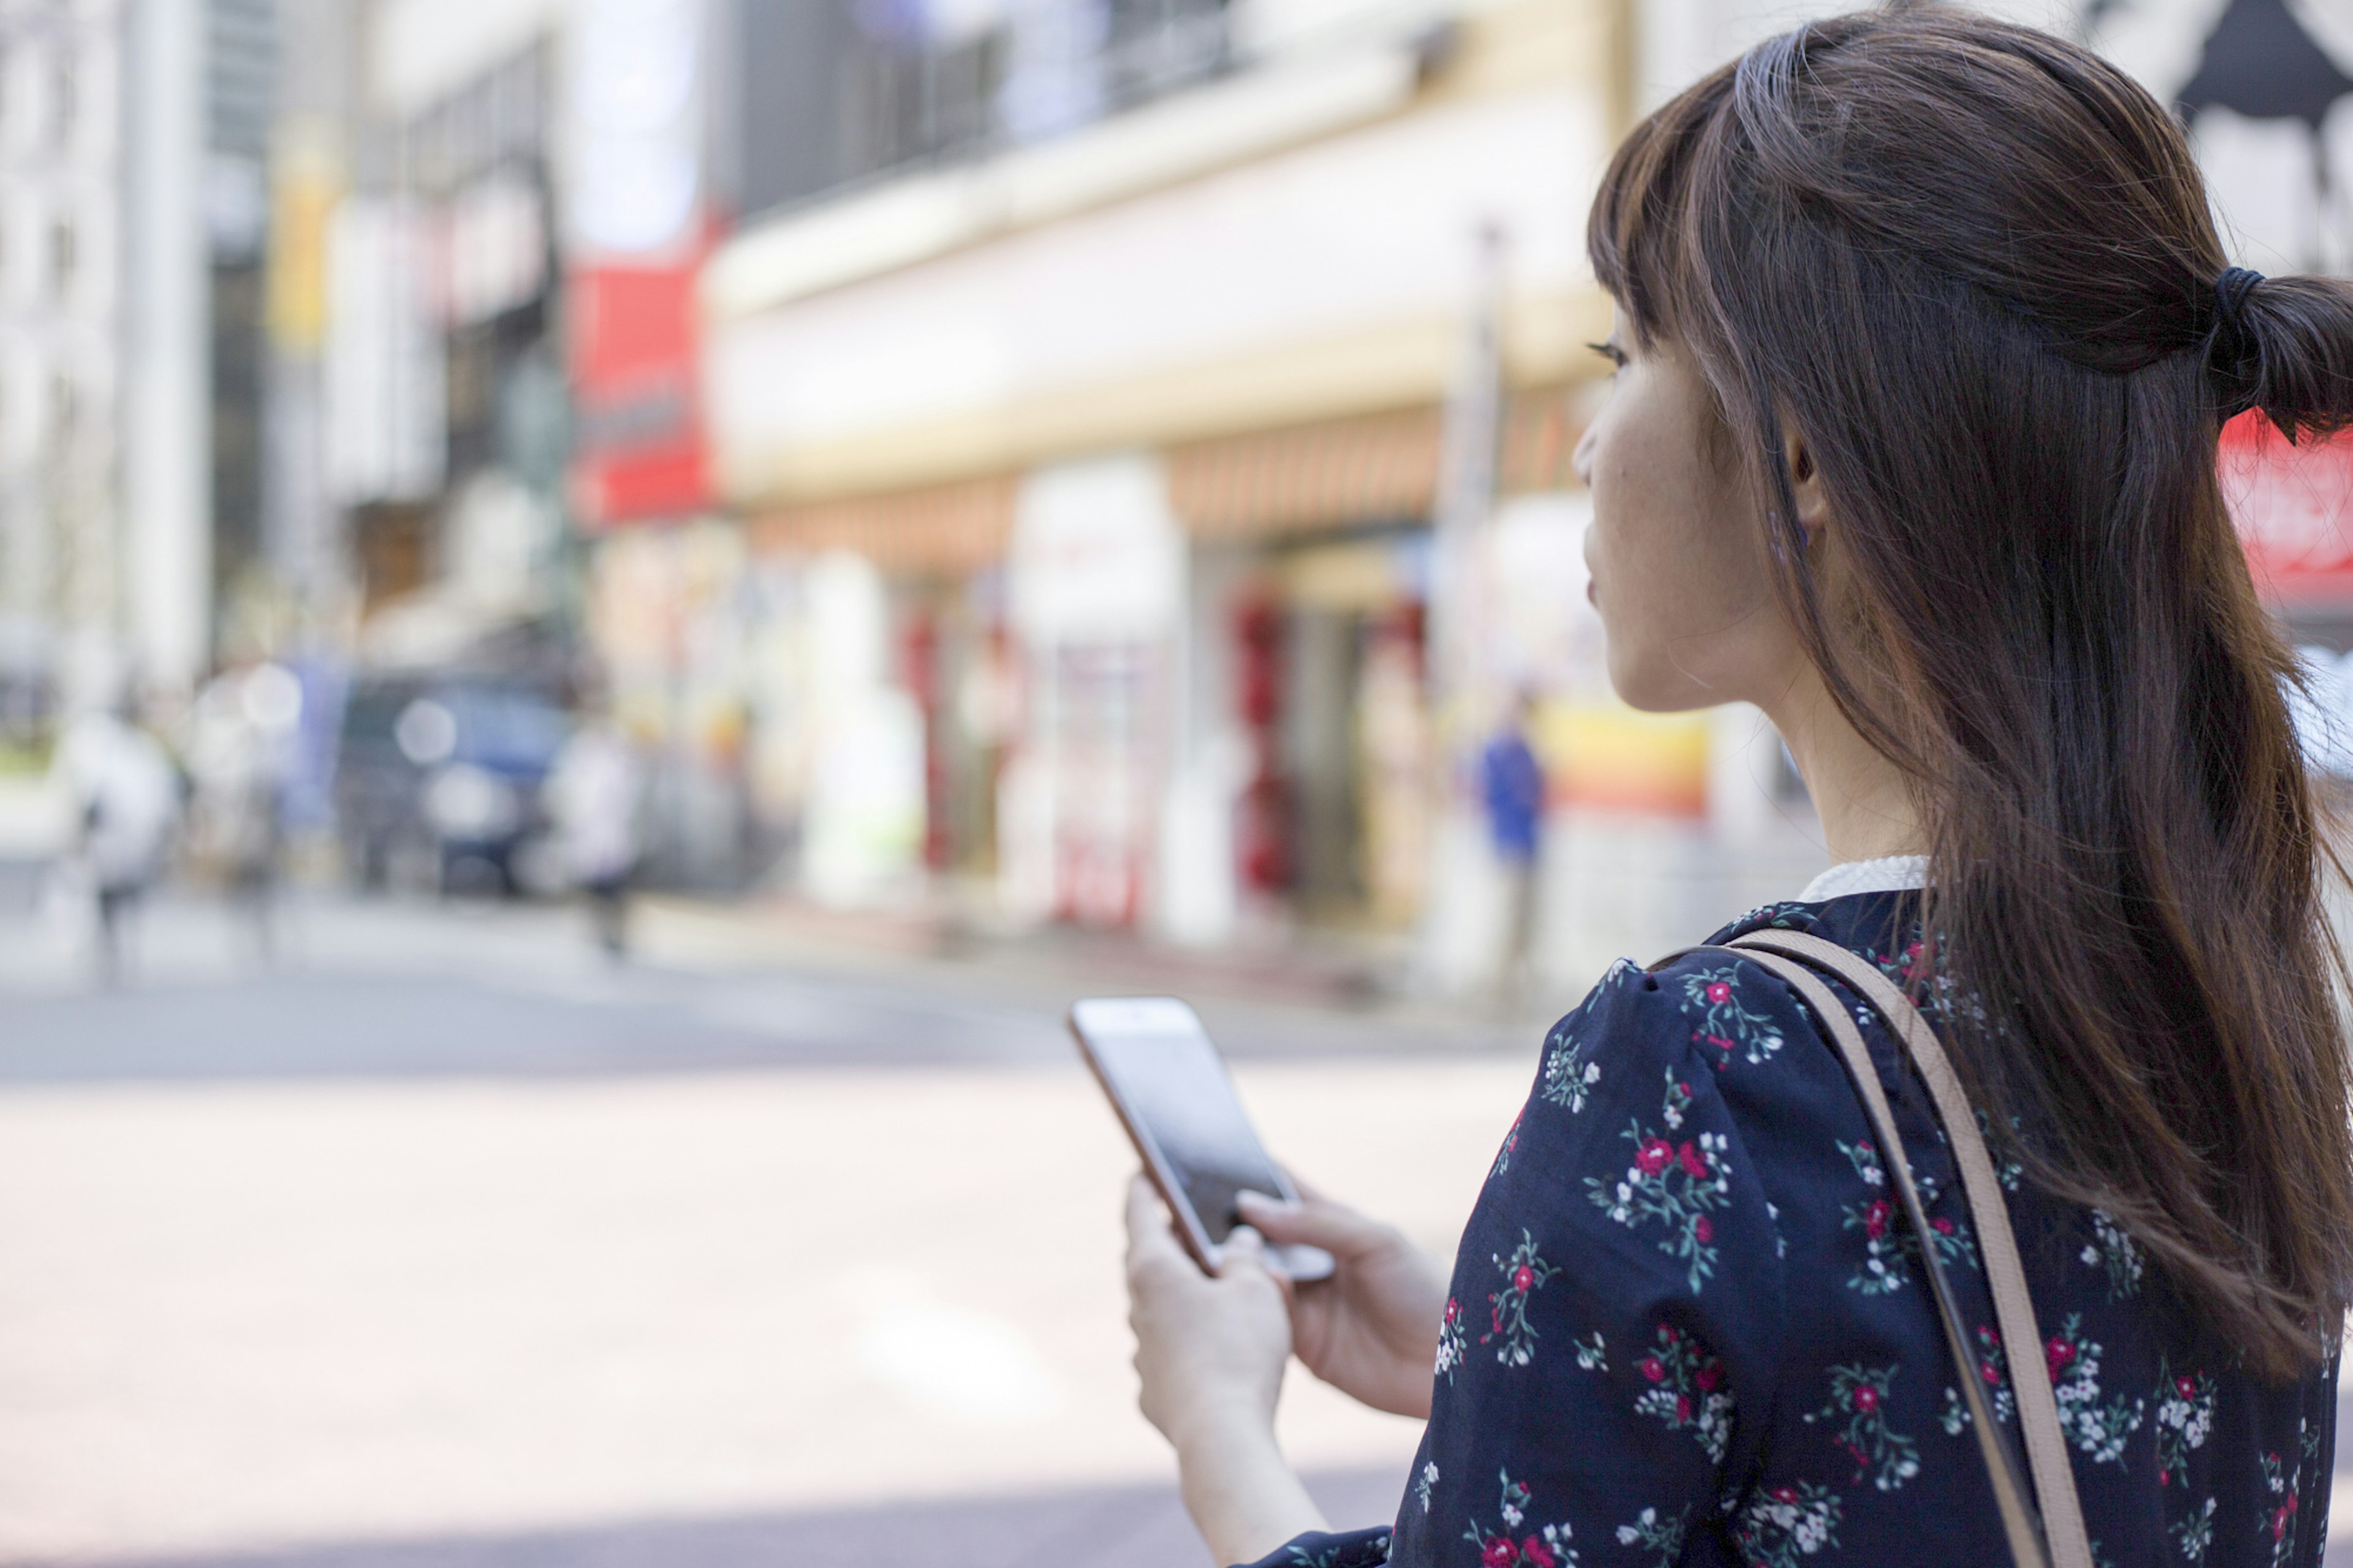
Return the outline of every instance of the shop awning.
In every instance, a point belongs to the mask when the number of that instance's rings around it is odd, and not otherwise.
[[[1319,531],[1371,521],[1428,519],[1437,492],[1443,416],[1436,407],[1425,407],[1322,422],[1181,446],[1167,454],[1172,505],[1195,537],[1206,540],[1247,540]],[[1514,394],[1507,403],[1499,477],[1504,493],[1548,490],[1574,486],[1569,461],[1577,432],[1567,389],[1556,387]]]
[[[1002,558],[1011,534],[1017,481],[1012,475],[1000,475],[872,496],[844,499],[784,508],[755,517],[751,528],[755,551],[811,553],[838,547],[865,555],[887,574],[961,576]]]

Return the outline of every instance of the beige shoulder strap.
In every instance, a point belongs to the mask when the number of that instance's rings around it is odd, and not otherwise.
[[[1910,1224],[2000,1510],[2012,1557],[2020,1568],[2093,1568],[2094,1562],[2017,1243],[1990,1155],[1947,1055],[1917,1008],[1872,964],[1843,947],[1808,934],[1759,930],[1734,940],[1729,946],[1788,983],[1823,1024],[1850,1073],[1883,1149]],[[1973,1348],[1933,1242],[1928,1221],[1891,1107],[1855,1020],[1815,972],[1833,973],[1878,1012],[1905,1047],[1926,1086],[1957,1158],[1964,1196],[1977,1235],[2015,1395],[2033,1486],[2030,1496],[2003,1428],[1991,1418]]]

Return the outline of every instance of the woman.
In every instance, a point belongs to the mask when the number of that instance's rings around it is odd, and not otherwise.
[[[1997,1152],[2044,1345],[2001,1344],[1952,1160],[1874,1014],[1858,1013],[1928,1197],[1926,1232],[1969,1325],[1992,1418],[2014,1427],[2010,1365],[2044,1358],[2095,1556],[2106,1563],[2317,1563],[2333,1459],[2335,1349],[2353,1277],[2353,1151],[2334,992],[2342,966],[2322,920],[2322,827],[2284,706],[2291,655],[2259,605],[2216,485],[2219,424],[2250,408],[2300,434],[2353,420],[2353,289],[2229,269],[2179,128],[2138,86],[2084,50],[2048,36],[1942,8],[1871,13],[1810,26],[1759,46],[1640,125],[1612,162],[1592,215],[1588,248],[1616,306],[1613,392],[1577,451],[1596,509],[1588,548],[1616,689],[1646,710],[1751,700],[1770,715],[1805,773],[1836,866],[1799,900],[1747,914],[1712,941],[1773,925],[1834,940],[1907,984],[1949,1047]],[[1335,1252],[1335,1279],[1292,1289],[1269,1276],[1247,1231],[1219,1279],[1192,1269],[1143,1190],[1131,1194],[1131,1272],[1144,1410],[1177,1448],[1187,1500],[1220,1562],[1518,1565],[1717,1563],[1994,1564],[2010,1560],[1957,1375],[1855,1089],[1790,988],[1746,960],[1704,952],[1647,972],[1622,963],[1556,1027],[1444,1284],[1393,1231],[1325,1200],[1244,1205],[1258,1232]],[[1393,1529],[1331,1535],[1271,1437],[1276,1390],[1289,1353],[1374,1406],[1430,1418]]]

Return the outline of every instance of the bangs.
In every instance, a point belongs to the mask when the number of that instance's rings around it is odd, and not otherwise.
[[[1701,195],[1694,188],[1704,149],[1722,136],[1719,128],[1732,101],[1736,64],[1721,68],[1643,120],[1620,144],[1604,174],[1588,216],[1587,247],[1597,280],[1629,317],[1639,343],[1647,348],[1662,336],[1687,340],[1686,321],[1698,289],[1699,261],[1693,245]]]

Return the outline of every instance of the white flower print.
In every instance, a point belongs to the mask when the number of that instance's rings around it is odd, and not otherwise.
[[[2080,1314],[2070,1314],[2044,1348],[2062,1432],[2095,1463],[2121,1463],[2126,1441],[2143,1422],[2146,1400],[2123,1394],[2103,1402],[2098,1375],[2103,1346],[2082,1334]]]
[[[1543,1525],[1515,1541],[1511,1532],[1520,1531],[1533,1504],[1533,1495],[1527,1486],[1512,1480],[1507,1472],[1500,1472],[1502,1530],[1491,1530],[1472,1520],[1464,1537],[1479,1547],[1481,1568],[1576,1568],[1577,1553],[1568,1543],[1572,1531],[1566,1522]]]
[[[1918,1256],[1918,1241],[1902,1219],[1874,1142],[1865,1138],[1852,1144],[1837,1142],[1869,1193],[1864,1201],[1842,1205],[1843,1228],[1863,1234],[1865,1257],[1848,1280],[1849,1288],[1867,1296],[1890,1294],[1905,1287],[1910,1277],[1909,1261]],[[1932,1215],[1929,1223],[1938,1259],[1947,1268],[1960,1263],[1978,1268],[1975,1246],[1967,1230],[1948,1216]],[[1923,1176],[1918,1182],[1924,1207],[1933,1208],[1938,1195],[1934,1182]]]
[[[1605,1178],[1585,1178],[1589,1199],[1613,1220],[1635,1229],[1649,1222],[1662,1223],[1669,1234],[1659,1242],[1660,1249],[1688,1263],[1688,1288],[1696,1294],[1714,1271],[1717,1256],[1712,1213],[1728,1202],[1730,1168],[1725,1158],[1729,1142],[1721,1134],[1703,1131],[1696,1139],[1677,1143],[1631,1120],[1621,1136],[1635,1146],[1634,1161],[1614,1184]],[[1671,1068],[1666,1072],[1662,1119],[1669,1129],[1679,1129],[1693,1098],[1690,1088]]]
[[[1842,1514],[1840,1496],[1815,1483],[1802,1481],[1794,1486],[1780,1486],[1756,1495],[1740,1512],[1735,1523],[1735,1536],[1745,1562],[1761,1568],[1792,1568],[1798,1559],[1837,1545],[1835,1531]]]
[[[2184,1558],[2192,1564],[2201,1563],[2212,1539],[2214,1516],[2218,1500],[2210,1495],[2204,1501],[2202,1510],[2175,1523],[2171,1528],[2179,1542]]]
[[[1641,1547],[1644,1551],[1657,1553],[1654,1568],[1669,1568],[1680,1558],[1689,1509],[1679,1512],[1672,1518],[1662,1519],[1655,1507],[1645,1507],[1631,1522],[1618,1527],[1617,1537],[1621,1545]]]
[[[1606,1348],[1602,1334],[1597,1330],[1590,1337],[1592,1342],[1588,1345],[1582,1341],[1572,1342],[1577,1363],[1581,1370],[1597,1371],[1606,1373],[1609,1371],[1606,1358]]]
[[[1427,1461],[1416,1479],[1415,1489],[1416,1497],[1424,1514],[1429,1514],[1431,1505],[1431,1490],[1440,1478],[1440,1467],[1433,1461]]]
[[[1572,1115],[1581,1111],[1601,1075],[1600,1064],[1585,1060],[1586,1043],[1571,1026],[1564,1025],[1548,1043],[1540,1097],[1547,1102],[1566,1108]]]
[[[2084,1247],[2079,1259],[2087,1266],[2105,1268],[2108,1301],[2115,1302],[2130,1298],[2139,1290],[2145,1267],[2138,1248],[2105,1212],[2094,1207],[2088,1212],[2094,1239]]]
[[[2170,1487],[2178,1479],[2187,1485],[2187,1456],[2202,1447],[2212,1427],[2216,1393],[2214,1379],[2205,1372],[2176,1376],[2161,1364],[2155,1413],[2158,1478],[2160,1488]]]
[[[1698,1338],[1664,1322],[1657,1328],[1654,1348],[1635,1368],[1651,1386],[1637,1398],[1636,1410],[1661,1422],[1672,1430],[1688,1429],[1713,1462],[1721,1462],[1728,1444],[1735,1403],[1731,1391],[1723,1386],[1722,1363]]]

